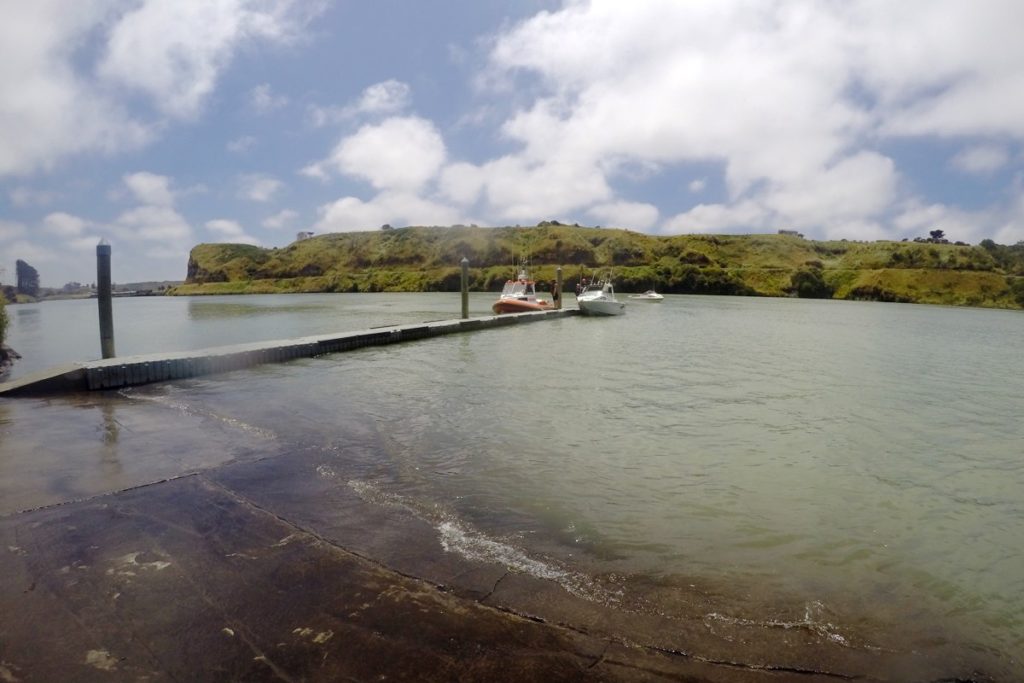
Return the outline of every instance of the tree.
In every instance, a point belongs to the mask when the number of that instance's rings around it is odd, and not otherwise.
[[[798,269],[791,277],[790,291],[794,293],[800,298],[832,298],[833,290],[825,281],[821,269],[813,267]]]
[[[37,270],[24,261],[20,259],[16,261],[16,267],[17,289],[18,293],[34,297],[38,295],[39,287],[39,275]]]
[[[1010,286],[1011,294],[1016,302],[1022,307],[1024,307],[1024,278],[1015,278]]]
[[[930,237],[932,241],[938,242],[944,239],[944,231],[940,229],[936,229],[929,232]]]

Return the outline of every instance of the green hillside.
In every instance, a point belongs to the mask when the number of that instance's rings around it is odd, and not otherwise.
[[[552,281],[560,264],[569,290],[582,274],[611,267],[619,291],[642,291],[653,287],[662,292],[855,299],[1011,308],[1024,307],[1024,245],[1000,246],[987,239],[979,246],[928,241],[898,242],[813,241],[785,234],[652,236],[627,230],[580,227],[545,223],[531,228],[418,227],[320,235],[273,250],[239,244],[200,244],[191,251],[186,282],[170,291],[175,294],[420,291],[458,291],[460,284],[460,259],[469,259],[471,290],[498,291],[513,271],[512,263],[524,255],[529,257],[537,281]]]

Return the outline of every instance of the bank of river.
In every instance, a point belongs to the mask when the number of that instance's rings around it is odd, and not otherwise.
[[[622,319],[577,318],[312,359],[209,378],[68,399],[3,401],[0,494],[5,513],[82,498],[189,471],[219,470],[229,463],[274,463],[273,481],[309,474],[301,487],[311,498],[283,500],[259,489],[249,494],[402,570],[429,574],[451,557],[463,562],[502,565],[559,589],[578,618],[591,605],[618,615],[626,631],[631,619],[669,618],[661,645],[738,659],[796,633],[805,652],[836,652],[834,660],[914,652],[956,676],[1020,677],[1024,635],[1024,575],[1020,550],[1024,525],[1020,375],[1024,361],[1015,344],[1024,332],[1024,317],[1016,312],[867,303],[669,296],[664,304],[632,304]],[[119,353],[169,350],[454,317],[456,296],[380,294],[129,300],[114,303]],[[95,309],[86,302],[51,302],[23,316],[12,306],[12,343],[31,364],[35,347],[53,364],[94,341]],[[334,515],[349,504],[365,520],[389,517],[379,537],[339,523]],[[409,536],[430,546],[410,561]],[[474,295],[473,311],[485,312],[490,297]],[[229,488],[245,478],[211,474]],[[75,324],[62,334],[61,350],[51,330]]]

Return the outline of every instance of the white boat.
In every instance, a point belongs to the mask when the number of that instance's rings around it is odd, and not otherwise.
[[[629,300],[652,302],[662,302],[665,297],[652,289],[640,294],[629,295]]]
[[[599,280],[595,280],[582,291],[577,297],[577,301],[580,312],[585,315],[602,316],[621,315],[625,313],[625,303],[621,302],[616,299],[613,286],[609,277]]]

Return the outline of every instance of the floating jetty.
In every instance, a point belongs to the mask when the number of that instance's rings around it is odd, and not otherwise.
[[[386,345],[451,334],[480,330],[570,316],[579,314],[574,308],[547,311],[379,327],[365,330],[217,347],[190,351],[126,356],[64,365],[26,376],[0,385],[0,397],[31,396],[111,389],[226,372],[254,366],[353,350],[370,346]]]

